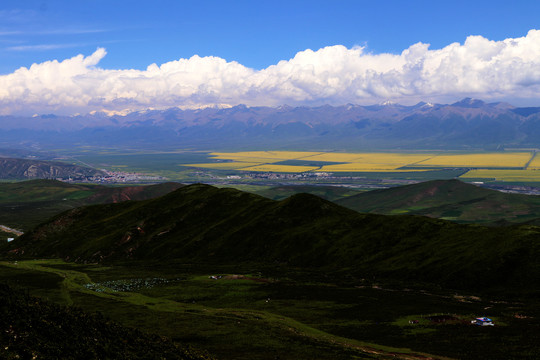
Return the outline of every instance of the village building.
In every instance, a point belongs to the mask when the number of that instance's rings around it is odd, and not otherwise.
[[[472,319],[471,323],[476,325],[483,326],[494,326],[493,320],[489,318],[485,317],[480,317],[473,320]]]

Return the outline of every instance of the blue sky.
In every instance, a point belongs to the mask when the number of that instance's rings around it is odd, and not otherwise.
[[[299,51],[340,44],[349,47],[362,44],[375,53],[387,52],[396,53],[419,41],[431,44],[431,48],[441,48],[453,42],[463,42],[468,35],[481,35],[492,40],[523,36],[531,29],[540,27],[540,2],[534,1],[324,1],[222,1],[157,1],[94,0],[66,1],[2,0],[0,7],[0,73],[8,73],[20,67],[47,60],[68,58],[80,53],[89,55],[98,47],[105,47],[109,55],[99,64],[106,68],[133,68],[142,69],[152,63],[161,63],[198,54],[202,56],[213,55],[259,69],[292,57]]]
[[[100,47],[107,51],[94,66],[104,69],[126,70],[131,69],[146,70],[149,65],[154,63],[158,65],[195,56],[214,56],[229,62],[234,61],[249,69],[262,70],[283,60],[289,60],[308,48],[314,51],[330,46],[341,45],[348,49],[363,47],[362,54],[391,54],[398,55],[416,43],[430,44],[429,50],[442,49],[455,42],[463,44],[468,36],[475,35],[494,41],[524,37],[532,29],[540,29],[540,2],[534,1],[334,1],[267,1],[263,0],[241,1],[167,1],[81,0],[75,1],[53,0],[2,0],[0,8],[0,76],[10,75],[17,69],[54,60],[62,61],[79,55],[90,56]],[[402,100],[405,90],[395,96],[390,92],[378,91],[374,96],[358,95],[359,101],[367,102],[386,97]],[[335,97],[331,94],[320,97],[321,102],[336,102],[350,100],[351,96]],[[529,104],[533,101],[529,97],[511,94],[506,98]],[[486,95],[495,99],[505,97],[499,88]],[[237,99],[218,99],[213,103],[243,101],[241,97]],[[290,103],[303,103],[301,97],[292,97]],[[307,103],[317,103],[317,96],[307,98]],[[451,96],[467,95],[467,89]],[[288,97],[284,96],[274,101],[286,101]],[[424,90],[419,96],[427,96]],[[200,104],[209,103],[206,98]],[[192,96],[190,104],[196,103]]]

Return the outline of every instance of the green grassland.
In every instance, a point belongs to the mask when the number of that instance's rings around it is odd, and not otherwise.
[[[14,234],[2,231],[1,229],[0,232],[0,241],[6,241],[7,238],[12,238],[17,237]]]
[[[333,277],[329,274],[271,268],[259,270],[240,266],[234,274],[231,268],[216,268],[205,265],[159,264],[116,265],[110,266],[66,263],[56,260],[14,262],[0,262],[0,281],[30,288],[32,293],[61,304],[72,304],[91,312],[97,311],[125,325],[166,336],[181,344],[188,344],[200,349],[205,349],[220,359],[306,359],[421,358],[423,353],[435,354],[439,357],[491,359],[504,358],[533,358],[540,350],[534,334],[538,327],[538,308],[517,299],[501,303],[498,298],[467,296],[412,284],[410,288],[395,284],[385,284]],[[498,325],[492,328],[482,328],[469,324],[472,318],[485,315],[494,318]],[[458,320],[441,323],[430,321],[429,316],[448,313]],[[89,289],[87,284],[97,284],[98,291]],[[420,319],[418,324],[410,325],[408,319]],[[125,288],[115,288],[112,284],[128,284]],[[134,287],[130,284],[140,284],[142,279],[147,285]],[[152,278],[166,280],[152,283]],[[210,276],[222,276],[214,280]]]
[[[66,307],[28,295],[27,291],[18,290],[4,284],[0,284],[0,345],[0,358],[9,360],[24,359],[105,359],[159,360],[164,358],[182,360],[210,360],[210,357],[187,347],[179,346],[170,340],[154,334],[147,334],[135,329],[126,327],[111,321],[99,314],[89,314],[76,307]]]
[[[186,179],[188,173],[191,173],[190,164],[209,162],[214,161],[209,158],[208,152],[173,152],[169,153],[151,152],[142,152],[134,151],[120,153],[114,152],[79,154],[73,157],[74,159],[99,169],[106,169],[111,171],[132,172],[137,172],[163,176],[171,180],[181,180]]]

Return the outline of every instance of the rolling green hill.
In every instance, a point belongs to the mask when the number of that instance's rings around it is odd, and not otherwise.
[[[492,223],[505,224],[526,222],[540,217],[540,197],[531,195],[511,194],[483,188],[456,180],[436,180],[415,184],[380,190],[375,190],[336,200],[338,204],[360,212],[383,214],[413,214],[445,219],[465,223],[481,223],[488,224]]]
[[[12,183],[0,183],[0,224],[23,230],[28,230],[55,215],[63,211],[88,204],[111,203],[129,200],[143,200],[163,195],[178,188],[183,185],[178,183],[166,183],[144,186],[119,186],[115,187],[86,184],[74,184],[53,180],[45,180],[41,179]]]
[[[149,261],[180,261],[189,263],[232,264],[248,263],[316,269],[368,278],[378,277],[429,282],[459,288],[519,287],[528,288],[540,277],[540,228],[532,226],[517,226],[494,228],[472,225],[462,225],[443,220],[409,215],[391,216],[358,213],[312,195],[298,194],[280,202],[232,189],[220,189],[207,185],[197,184],[183,187],[162,197],[145,201],[89,206],[64,212],[0,249],[3,255],[13,258],[57,257],[80,262],[105,262],[138,260]]]

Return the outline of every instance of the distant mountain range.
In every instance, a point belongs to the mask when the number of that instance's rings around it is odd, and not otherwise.
[[[176,108],[132,112],[124,116],[119,115],[109,116],[105,113],[71,116],[44,115],[31,117],[0,116],[0,146],[37,144],[41,147],[80,145],[144,146],[151,148],[180,146],[197,149],[242,148],[256,149],[281,148],[294,149],[376,149],[393,148],[438,149],[499,149],[503,147],[540,147],[540,107],[519,108],[506,103],[488,103],[475,99],[467,98],[452,104],[434,104],[421,102],[413,106],[405,106],[393,103],[365,106],[355,105],[308,107],[249,107],[242,105],[229,108],[209,108],[193,110],[183,110]]]

